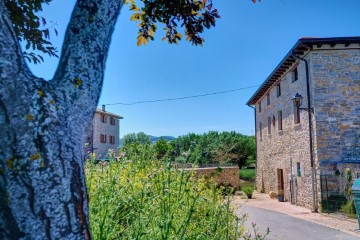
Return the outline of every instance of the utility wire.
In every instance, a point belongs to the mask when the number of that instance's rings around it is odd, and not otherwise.
[[[136,101],[138,102],[126,103],[122,102],[105,104],[103,104],[107,106],[114,105],[133,105],[147,103],[163,102],[168,101],[172,101],[188,99],[195,98],[210,96],[212,95],[216,95],[228,93],[238,91],[253,88],[261,86],[259,85],[253,85],[255,86],[251,86],[240,88],[223,91],[208,93],[196,95],[179,97],[175,98],[160,99],[152,100]]]

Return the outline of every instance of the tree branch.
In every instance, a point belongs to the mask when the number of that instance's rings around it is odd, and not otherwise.
[[[73,12],[66,34],[61,55],[59,66],[51,83],[54,88],[55,94],[60,102],[59,104],[60,110],[65,111],[83,112],[85,117],[84,121],[91,119],[101,92],[106,60],[111,40],[111,36],[119,13],[124,3],[124,0],[78,0]]]

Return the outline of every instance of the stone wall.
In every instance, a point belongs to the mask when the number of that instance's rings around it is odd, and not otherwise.
[[[306,94],[306,78],[305,65],[303,61],[295,63],[289,71],[283,75],[273,87],[268,92],[270,96],[270,103],[268,106],[266,94],[260,99],[261,103],[261,112],[259,112],[259,101],[256,105],[256,117],[257,121],[256,125],[257,143],[257,166],[256,187],[258,191],[267,193],[273,191],[279,194],[278,189],[280,182],[277,176],[277,169],[283,169],[284,191],[285,200],[290,201],[295,204],[312,208],[310,154],[308,123],[308,112],[304,111],[300,111],[300,123],[294,124],[294,110],[292,98],[297,92],[304,97],[303,101],[305,106],[307,101]],[[298,81],[293,81],[293,70],[297,66],[298,77]],[[279,127],[279,120],[278,111],[282,111],[282,131]],[[280,84],[281,90],[281,96],[277,96],[276,84]],[[268,133],[268,117],[271,117],[270,129],[272,133]],[[300,177],[297,176],[297,163],[300,163]],[[260,122],[263,127],[260,132]]]
[[[311,55],[311,76],[314,82],[314,102],[316,122],[316,147],[317,157],[320,163],[324,164],[334,162],[349,162],[356,161],[360,163],[360,49],[346,50],[342,50],[330,50],[314,51]]]
[[[236,189],[239,189],[240,185],[239,172],[239,168],[234,166],[235,167],[218,167],[198,168],[186,168],[183,170],[190,171],[194,171],[196,177],[200,177],[202,176],[214,178],[212,179],[219,184],[229,183],[230,185]]]
[[[340,47],[331,48],[328,46],[320,50],[312,52],[310,60],[311,62],[311,77],[313,80],[313,90],[315,114],[316,121],[315,126],[315,154],[318,172],[323,176],[327,176],[327,179],[332,179],[327,184],[326,196],[321,196],[321,200],[333,194],[343,194],[346,186],[346,180],[344,174],[346,168],[351,169],[354,179],[359,176],[360,166],[360,50],[353,47],[360,47],[355,45],[350,45],[347,50]]]
[[[340,45],[330,47],[325,44],[317,49],[313,49],[304,58],[309,61],[310,84],[311,91],[310,96],[314,111],[312,118],[313,125],[315,181],[316,204],[320,205],[321,194],[320,174],[334,174],[338,170],[343,171],[348,167],[353,168],[355,172],[359,172],[360,154],[360,54],[359,45],[349,46],[345,49]],[[304,97],[302,108],[307,107],[306,76],[304,61],[298,61],[293,65],[292,69],[297,65],[299,79],[293,83],[291,69],[282,75],[268,92],[270,96],[270,102],[268,106],[266,94],[256,103],[257,169],[256,186],[259,191],[267,192],[272,191],[278,192],[279,181],[277,175],[277,169],[283,169],[284,175],[285,199],[295,204],[311,208],[312,204],[312,196],[309,140],[308,117],[308,112],[300,111],[300,124],[294,124],[294,111],[291,99],[297,92]],[[343,191],[344,179],[338,176],[336,182],[331,183],[333,188],[337,188],[339,192]],[[279,119],[277,112],[281,110],[283,117],[283,130],[279,129],[278,123]],[[277,96],[276,86],[279,82],[281,87],[281,96]],[[271,134],[268,133],[268,117],[271,117]],[[300,177],[297,176],[297,166],[300,162]],[[261,113],[258,104],[261,100]],[[260,131],[260,122],[263,127]]]

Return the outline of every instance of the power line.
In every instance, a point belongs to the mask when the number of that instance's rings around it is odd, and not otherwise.
[[[137,102],[126,103],[122,102],[105,104],[103,104],[109,106],[112,105],[133,105],[147,103],[163,102],[168,101],[172,101],[188,99],[195,98],[204,97],[214,95],[216,95],[228,93],[238,91],[253,88],[261,86],[259,85],[253,85],[255,86],[251,86],[240,88],[223,91],[208,93],[196,95],[179,97],[173,98],[160,99],[152,100],[137,101]]]

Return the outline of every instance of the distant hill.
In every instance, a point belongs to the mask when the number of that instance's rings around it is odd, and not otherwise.
[[[162,138],[168,141],[171,141],[176,139],[176,137],[170,136],[153,136],[149,135],[150,139],[152,143],[155,143]],[[122,138],[120,138],[119,141],[119,145],[122,146],[123,146],[122,142]]]
[[[158,137],[149,135],[151,142],[154,143],[161,139],[162,138],[168,141],[175,140],[176,138],[172,136],[160,136]]]

